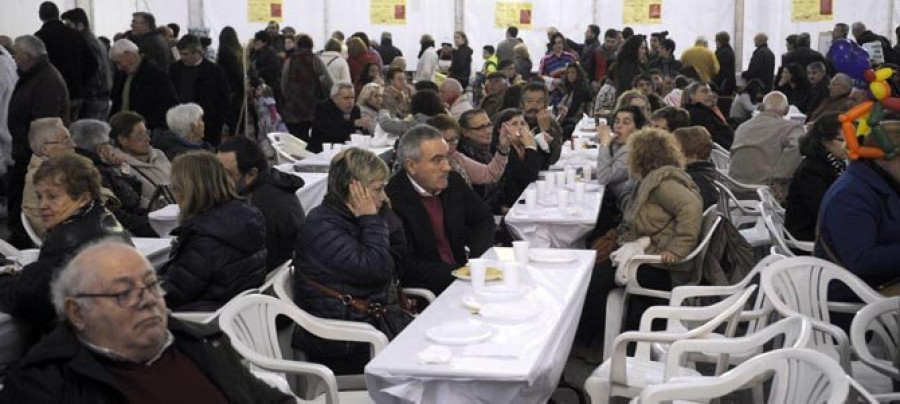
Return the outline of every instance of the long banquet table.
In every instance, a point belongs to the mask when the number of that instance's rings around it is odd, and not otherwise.
[[[582,240],[595,226],[605,188],[594,180],[588,185],[593,191],[586,191],[582,201],[575,201],[573,192],[569,192],[569,203],[572,209],[562,210],[556,204],[556,188],[544,195],[538,195],[537,209],[529,211],[524,203],[520,203],[524,198],[524,191],[505,217],[505,224],[514,238],[529,241],[532,246],[541,247],[568,248],[581,248],[583,244]],[[527,189],[536,189],[536,185],[532,182]]]
[[[458,280],[451,285],[365,368],[366,384],[371,398],[378,403],[449,403],[478,402],[503,403],[544,403],[552,394],[558,383],[571,348],[595,259],[594,250],[562,250],[534,249],[541,253],[571,254],[575,259],[568,263],[547,264],[531,261],[524,279],[535,288],[525,297],[541,307],[539,313],[524,323],[512,325],[489,324],[494,330],[486,346],[496,346],[499,351],[510,349],[519,353],[517,357],[475,357],[464,354],[466,347],[451,346],[452,357],[447,364],[425,364],[419,361],[419,352],[433,344],[426,335],[431,328],[452,320],[484,321],[463,307],[462,299],[474,292],[470,283]],[[509,248],[493,248],[484,257],[495,258],[499,255],[510,259],[512,254]]]

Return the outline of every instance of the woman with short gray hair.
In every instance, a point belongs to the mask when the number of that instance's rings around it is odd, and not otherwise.
[[[166,118],[168,130],[158,130],[152,137],[151,146],[162,151],[171,162],[177,156],[191,150],[210,150],[211,146],[204,139],[205,126],[204,121],[204,110],[197,103],[187,103],[174,106],[167,111]]]

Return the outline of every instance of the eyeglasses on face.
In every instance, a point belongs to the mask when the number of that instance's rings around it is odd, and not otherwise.
[[[79,293],[72,296],[75,298],[110,298],[115,299],[118,305],[123,308],[133,308],[139,305],[144,300],[144,291],[148,292],[153,296],[159,298],[163,296],[164,292],[162,288],[162,281],[157,279],[150,282],[143,287],[137,287],[128,289],[118,293]]]
[[[479,126],[475,126],[468,128],[471,130],[483,130],[494,127],[493,126],[493,124],[489,122],[487,123]]]

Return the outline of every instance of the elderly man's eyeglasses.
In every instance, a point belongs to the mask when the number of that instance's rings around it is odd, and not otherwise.
[[[162,297],[164,293],[161,280],[155,280],[142,287],[133,288],[117,293],[80,293],[73,296],[75,298],[114,298],[119,306],[123,308],[133,308],[140,304],[144,298],[144,291],[148,292],[153,296],[158,298]]]

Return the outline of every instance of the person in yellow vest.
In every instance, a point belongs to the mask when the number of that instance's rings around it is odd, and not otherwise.
[[[705,83],[709,83],[715,76],[718,72],[720,68],[718,61],[714,53],[708,47],[708,42],[706,38],[701,36],[695,42],[694,46],[684,51],[681,56],[682,66],[685,67],[689,66],[694,68],[697,73],[700,80]]]

